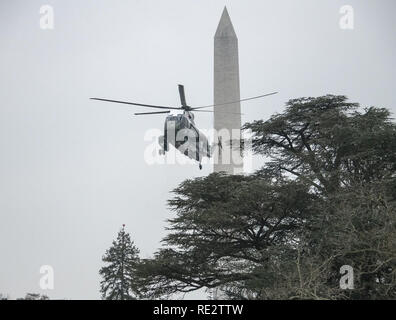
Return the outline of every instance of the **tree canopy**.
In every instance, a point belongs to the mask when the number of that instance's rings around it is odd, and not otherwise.
[[[174,190],[174,198],[168,201],[175,216],[169,220],[169,233],[163,240],[164,245],[152,259],[144,259],[139,264],[135,283],[146,297],[160,297],[180,292],[188,292],[203,288],[220,288],[225,297],[243,299],[373,299],[396,298],[396,127],[387,109],[372,107],[363,109],[356,103],[349,103],[345,96],[326,95],[321,97],[293,99],[288,102],[283,113],[273,115],[269,120],[258,120],[243,126],[253,132],[252,150],[268,159],[263,167],[252,175],[226,175],[218,172],[205,177],[185,181]],[[354,268],[355,290],[342,290],[339,285],[340,269],[344,264]]]

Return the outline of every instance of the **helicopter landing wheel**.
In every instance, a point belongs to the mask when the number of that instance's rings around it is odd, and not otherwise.
[[[202,170],[202,164],[200,162],[199,167],[199,169]]]

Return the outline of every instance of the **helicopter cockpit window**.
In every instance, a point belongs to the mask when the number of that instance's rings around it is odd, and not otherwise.
[[[181,121],[182,119],[182,127],[185,128],[189,128],[189,123],[187,119],[188,118],[182,117]]]

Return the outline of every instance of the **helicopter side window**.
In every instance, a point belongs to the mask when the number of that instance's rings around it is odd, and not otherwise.
[[[173,115],[172,120],[175,124],[175,129],[178,130],[180,129],[180,123],[179,119],[180,120],[178,116],[174,116]]]

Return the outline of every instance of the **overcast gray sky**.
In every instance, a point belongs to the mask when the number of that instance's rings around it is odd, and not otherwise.
[[[185,179],[211,173],[210,165],[199,171],[198,166],[162,165],[149,166],[144,160],[144,151],[149,143],[143,139],[147,130],[154,128],[162,129],[164,119],[162,115],[138,118],[131,115],[142,109],[87,100],[93,96],[169,105],[179,105],[177,83],[185,84],[188,102],[192,105],[210,104],[213,100],[213,37],[224,6],[227,6],[239,39],[241,88],[241,97],[247,97],[274,91],[281,92],[275,97],[243,103],[243,122],[267,118],[275,112],[280,112],[288,99],[304,96],[316,96],[329,93],[347,95],[351,101],[389,108],[394,112],[396,39],[395,0],[344,0],[250,0],[246,1],[202,0],[88,0],[84,1],[70,0],[1,0],[0,6],[0,293],[9,293],[13,299],[29,292],[41,292],[53,298],[99,299],[99,269],[102,265],[101,257],[124,222],[144,258],[153,254],[165,233],[165,220],[171,216],[165,205],[170,191]],[[49,292],[39,289],[40,265],[52,265],[55,272],[55,289]],[[39,26],[39,8],[46,4],[52,5],[55,13],[54,30],[41,30]],[[351,4],[355,12],[354,30],[343,30],[339,28],[340,6]],[[211,128],[213,120],[211,114],[196,114],[198,127]]]

